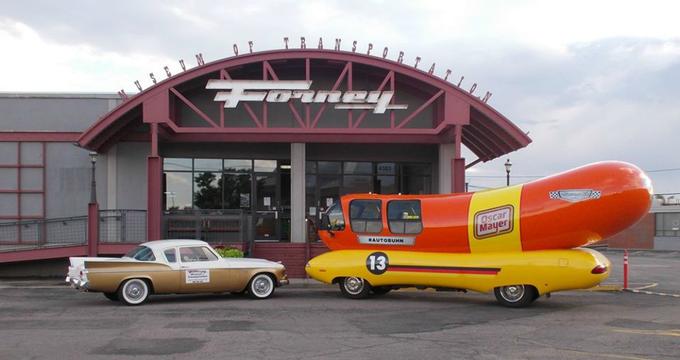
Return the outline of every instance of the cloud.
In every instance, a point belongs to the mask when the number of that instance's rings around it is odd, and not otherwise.
[[[244,51],[248,40],[255,41],[255,51],[282,48],[284,35],[297,47],[301,35],[313,46],[322,36],[326,47],[331,47],[335,38],[342,38],[342,49],[349,49],[353,40],[358,40],[358,51],[365,52],[369,41],[377,54],[387,45],[393,60],[401,50],[405,52],[405,62],[412,65],[416,56],[420,56],[425,67],[436,61],[438,74],[452,68],[452,80],[464,75],[463,87],[478,83],[478,92],[493,91],[490,103],[534,138],[532,145],[511,155],[514,175],[542,175],[603,159],[629,160],[647,169],[680,167],[680,159],[674,159],[676,134],[680,132],[680,114],[675,101],[680,95],[680,29],[676,20],[680,3],[672,1],[512,1],[332,1],[316,2],[294,1],[130,1],[121,0],[114,3],[75,1],[66,6],[54,1],[7,2],[0,18],[0,45],[6,50],[0,58],[0,91],[95,91],[114,92],[122,88],[135,93],[134,81],[138,79],[148,87],[150,71],[160,79],[167,64],[173,73],[179,72],[178,58],[193,66],[193,55],[201,51],[207,61],[231,56],[234,42]],[[476,175],[492,175],[500,178],[469,178],[475,186],[500,186],[504,184],[503,158],[476,167]],[[653,173],[657,191],[680,191],[680,172]]]

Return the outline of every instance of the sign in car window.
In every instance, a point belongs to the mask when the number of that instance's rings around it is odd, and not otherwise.
[[[206,269],[201,269],[199,270],[187,270],[186,273],[185,280],[186,284],[191,284],[210,283],[210,270]]]

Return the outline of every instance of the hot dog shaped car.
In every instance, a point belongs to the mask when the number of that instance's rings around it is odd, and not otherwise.
[[[92,292],[102,292],[110,300],[119,300],[128,305],[139,305],[145,302],[150,294],[246,292],[254,299],[264,299],[270,297],[277,286],[289,284],[283,264],[261,259],[247,258],[222,258],[206,242],[195,240],[159,240],[141,244],[121,258],[81,257],[71,257],[66,282],[76,289]]]
[[[386,195],[358,194],[345,196],[324,214],[319,235],[332,251],[311,259],[305,267],[309,276],[325,283],[339,283],[342,293],[351,298],[363,298],[371,292],[384,293],[394,288],[409,286],[424,286],[485,292],[493,291],[498,301],[503,305],[516,307],[528,305],[541,295],[562,290],[588,288],[597,285],[609,276],[609,261],[595,250],[576,248],[610,237],[634,224],[648,212],[651,202],[651,181],[640,169],[628,163],[611,161],[592,164],[521,185],[475,193],[439,195]]]

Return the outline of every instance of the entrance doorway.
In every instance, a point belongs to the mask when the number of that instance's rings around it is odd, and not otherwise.
[[[263,160],[255,160],[255,166],[253,176],[254,207],[253,211],[254,233],[255,241],[290,241],[290,184],[291,178],[289,161]]]

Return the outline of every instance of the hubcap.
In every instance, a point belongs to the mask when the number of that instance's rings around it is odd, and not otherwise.
[[[267,296],[270,291],[272,287],[272,283],[270,278],[266,276],[261,276],[257,278],[256,278],[253,284],[253,289],[256,294],[262,296]]]
[[[509,302],[516,302],[520,300],[524,295],[525,291],[524,285],[513,285],[509,286],[505,286],[501,288],[500,293],[501,297],[505,300]]]
[[[126,285],[124,293],[126,298],[131,302],[137,302],[143,299],[145,295],[146,291],[145,285],[138,281],[131,281]]]
[[[347,277],[344,282],[345,286],[345,289],[351,294],[355,295],[359,293],[363,290],[364,286],[364,280],[360,278],[352,277]]]

